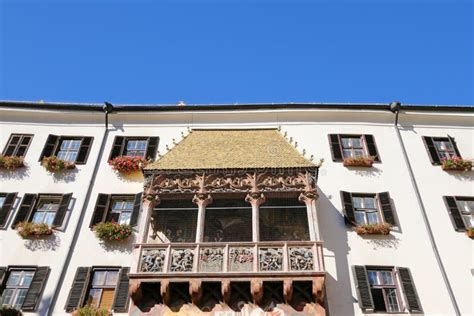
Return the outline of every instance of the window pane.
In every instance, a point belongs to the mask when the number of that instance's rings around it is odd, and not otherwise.
[[[99,307],[102,308],[109,310],[112,308],[114,298],[115,290],[113,289],[103,289],[102,294],[101,301]]]
[[[27,271],[25,271],[21,280],[20,281],[20,286],[29,287],[33,278],[34,274],[34,272],[32,271],[25,272]]]
[[[367,272],[369,283],[369,284],[374,285],[380,284],[379,283],[377,276],[377,272],[375,271],[368,270]]]
[[[99,306],[101,294],[101,289],[90,289],[86,304],[97,308]]]
[[[362,146],[361,139],[359,138],[354,138],[350,139],[352,140],[352,147],[355,148],[362,148]]]
[[[471,215],[463,215],[464,223],[469,227],[474,227],[473,225],[474,223],[474,217]]]
[[[343,152],[343,157],[345,158],[349,158],[353,156],[353,152],[350,150],[344,149]]]
[[[380,273],[382,280],[383,284],[388,285],[392,285],[393,283],[392,275],[391,271],[380,271]]]
[[[364,156],[364,154],[365,154],[363,150],[356,150],[352,151],[354,152],[353,156],[358,157]]]
[[[260,241],[292,241],[309,240],[309,227],[306,207],[289,208],[285,208],[260,208],[259,213]]]
[[[442,141],[435,141],[434,143],[437,150],[440,151],[444,151],[446,148],[445,143]]]
[[[374,303],[374,310],[377,311],[387,311],[385,304],[383,293],[381,289],[372,288],[371,290]]]
[[[396,289],[389,288],[391,289],[385,289],[385,292],[387,299],[388,306],[387,307],[388,311],[392,312],[396,312],[399,311],[399,307],[398,300],[396,292]]]
[[[117,271],[107,271],[106,282],[105,280],[105,285],[112,286],[116,286],[117,284],[118,276],[119,272]]]
[[[0,305],[13,305],[13,303],[12,301],[15,290],[13,289],[5,289],[0,299]]]
[[[19,271],[12,271],[10,274],[9,278],[7,282],[7,285],[10,286],[17,286],[19,284],[21,276],[21,272]]]
[[[5,199],[6,198],[2,196],[1,198],[0,196],[0,208],[3,206]]]
[[[118,222],[120,224],[124,224],[128,225],[130,223],[131,213],[132,212],[122,212],[119,217]]]
[[[53,224],[53,223],[56,213],[51,212],[47,212],[49,213],[46,213],[46,215],[44,219],[44,224],[45,222],[48,226],[52,226]]]
[[[354,207],[357,208],[363,208],[363,199],[359,197],[352,197]]]
[[[156,210],[157,214],[156,218],[152,227],[157,230],[154,232],[157,233],[157,238],[162,240],[164,242],[194,242],[196,238],[197,212],[197,205],[195,209],[178,210],[166,209],[161,209],[159,208]],[[172,201],[178,203],[175,205],[179,206],[180,201]],[[173,203],[167,202],[168,205]]]
[[[344,149],[345,148],[349,148],[350,146],[349,138],[341,138],[341,143]]]
[[[364,200],[364,208],[373,209],[377,208],[375,206],[375,199],[371,197],[365,197]]]
[[[378,219],[377,212],[367,212],[367,223],[370,224],[376,224],[378,223]]]
[[[356,223],[359,225],[364,225],[365,223],[365,212],[361,211],[356,211],[355,213],[354,211],[355,219]]]
[[[32,222],[37,224],[42,223],[43,223],[44,217],[45,217],[45,213],[43,212],[36,212],[33,217]]]
[[[18,309],[21,309],[22,306],[26,296],[28,289],[18,289],[16,292],[16,298],[14,303],[13,306]]]
[[[93,279],[93,283],[92,281],[93,286],[100,286],[104,285],[106,275],[106,271],[95,271],[94,274]]]
[[[252,241],[252,208],[242,209],[215,209],[207,208],[205,213],[204,234],[204,242],[223,242],[246,241]]]

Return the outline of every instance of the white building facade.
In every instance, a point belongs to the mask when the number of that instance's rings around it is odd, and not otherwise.
[[[193,106],[116,106],[104,110],[101,105],[0,102],[0,148],[2,157],[24,156],[24,167],[9,169],[0,163],[0,303],[14,305],[26,315],[66,315],[88,304],[104,307],[116,314],[147,315],[210,315],[258,315],[271,310],[286,315],[351,315],[378,314],[473,315],[473,242],[469,235],[474,224],[474,173],[468,163],[474,156],[474,107],[466,107],[312,104]],[[133,225],[133,236],[123,241],[103,241],[98,239],[92,226],[109,221]],[[118,156],[143,156],[152,159],[142,171],[124,175],[112,169],[108,161]],[[52,228],[52,235],[19,236],[18,227],[25,223],[43,223]],[[40,161],[53,155],[75,163],[75,169],[48,172]],[[465,159],[464,170],[446,170],[446,161]],[[233,269],[233,258],[240,264],[248,257],[250,267]],[[175,267],[190,253],[189,266]],[[255,175],[255,183],[245,182],[248,175]],[[201,174],[202,184],[193,184]],[[208,266],[211,257],[216,259]]]

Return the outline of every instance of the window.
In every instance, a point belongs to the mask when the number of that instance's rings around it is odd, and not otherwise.
[[[91,229],[96,224],[102,222],[115,222],[121,224],[125,224],[135,226],[137,222],[140,209],[142,193],[135,194],[113,195],[100,193],[98,196],[96,204],[90,225]]]
[[[152,224],[154,237],[162,242],[195,242],[196,238],[197,217],[198,209],[197,205],[187,200],[163,200],[154,211],[157,213]]]
[[[354,193],[343,191],[341,191],[341,198],[343,206],[343,211],[345,216],[346,224],[356,226],[370,224],[379,224],[386,223],[393,226],[397,226],[395,215],[390,196],[388,192],[383,192],[375,194],[373,193]]]
[[[422,138],[426,148],[429,155],[430,160],[433,165],[437,165],[441,164],[442,160],[446,159],[450,159],[456,156],[462,158],[456,144],[455,139],[449,136],[447,137],[429,137],[425,136]]]
[[[378,209],[377,209],[375,196],[356,196],[352,195],[352,199],[354,207],[354,212],[355,220],[358,225],[371,224],[375,224],[379,223]]]
[[[237,199],[221,200],[217,199],[213,201],[213,203],[206,207],[204,226],[204,242],[227,242],[252,241],[252,209],[250,204],[245,201],[243,196],[241,199]]]
[[[97,308],[103,308],[115,312],[127,312],[127,307],[129,299],[128,293],[129,281],[128,277],[129,267],[78,267],[68,296],[65,308],[68,313],[87,305]]]
[[[119,270],[94,270],[91,285],[91,287],[89,291],[87,300],[86,305],[92,306],[96,308],[104,308],[108,310],[112,308],[113,301],[114,299],[115,289],[117,285],[119,274]]]
[[[458,231],[465,231],[470,228],[474,228],[474,197],[452,196],[444,196],[444,201],[445,200],[450,217],[455,230]]]
[[[32,222],[37,224],[44,223],[49,225],[47,226],[52,226],[54,219],[59,208],[60,197],[49,198],[47,197],[40,197],[37,205],[38,205],[36,210],[33,214]]]
[[[158,146],[159,137],[132,137],[116,136],[110,153],[109,160],[111,160],[119,156],[137,156],[153,160],[155,159]]]
[[[12,228],[15,228],[18,223],[26,221],[37,223],[45,223],[53,227],[61,227],[63,223],[73,193],[63,194],[34,194],[26,193],[24,196],[12,224]]]
[[[76,164],[85,164],[87,160],[93,141],[93,137],[86,137],[64,136],[49,135],[40,157],[40,161],[46,157],[55,156],[60,159],[75,163]]]
[[[400,312],[400,307],[399,300],[397,292],[397,288],[394,275],[393,270],[371,270],[367,269],[367,274],[370,286],[372,296],[374,301],[375,311]]]
[[[4,228],[7,222],[16,200],[17,194],[16,192],[12,193],[0,193],[0,228]]]
[[[43,289],[50,271],[49,267],[23,267],[12,266],[8,267],[0,267],[0,279],[3,281],[0,285],[0,305],[9,305],[19,310],[26,311],[34,311],[39,303],[42,290]]]
[[[461,198],[457,200],[458,207],[459,209],[465,225],[468,228],[473,228],[474,226],[474,199],[463,199]]]
[[[6,156],[10,156],[23,157],[25,156],[30,144],[33,137],[33,135],[19,134],[12,134],[10,137],[8,142],[6,146],[3,151],[3,155]]]
[[[259,207],[259,221],[260,241],[296,241],[309,240],[309,226],[308,221],[307,208],[304,204],[300,203],[296,197],[292,198],[279,198],[269,199]]]
[[[7,281],[0,300],[0,305],[8,305],[12,306],[17,309],[21,309],[32,280],[34,275],[34,271],[22,270],[12,270],[9,274]]]
[[[329,139],[330,147],[333,161],[342,161],[346,158],[351,158],[369,156],[373,156],[375,162],[380,162],[380,158],[378,152],[377,147],[375,143],[375,139],[373,135],[351,135],[333,134],[329,134]]]

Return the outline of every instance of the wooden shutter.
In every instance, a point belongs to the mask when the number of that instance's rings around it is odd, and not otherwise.
[[[429,155],[431,163],[434,165],[438,165],[441,163],[440,158],[437,152],[437,150],[434,144],[433,138],[431,137],[424,136],[423,139],[424,143]]]
[[[445,196],[443,197],[448,208],[448,212],[450,215],[451,220],[455,230],[458,231],[465,231],[466,227],[464,221],[463,221],[461,213],[456,202],[456,198],[452,196]]]
[[[369,155],[375,157],[374,161],[379,162],[381,161],[379,155],[376,144],[375,145],[375,140],[373,135],[363,135],[367,147],[368,153]]]
[[[42,292],[46,283],[50,271],[49,267],[38,267],[36,270],[33,278],[29,288],[22,306],[22,311],[34,311],[36,308],[41,297]]]
[[[93,137],[84,137],[81,142],[81,144],[75,164],[85,164],[87,160],[92,144],[93,140]]]
[[[453,147],[455,152],[458,157],[462,158],[460,152],[454,139],[454,138],[449,135],[447,135],[449,140]]]
[[[40,161],[45,157],[49,157],[55,154],[55,150],[57,146],[59,140],[59,136],[53,135],[49,135],[46,142],[40,157],[39,161]]]
[[[2,290],[4,285],[4,282],[6,282],[7,271],[8,271],[7,267],[0,267],[0,290]]]
[[[16,192],[12,193],[8,193],[6,194],[4,202],[0,210],[0,228],[3,228],[6,224],[16,198],[17,194]]]
[[[66,211],[67,213],[68,208],[72,195],[72,193],[67,193],[69,194],[64,194],[62,195],[58,210],[55,217],[53,222],[53,226],[57,227],[61,227],[63,225],[63,221],[65,217]]]
[[[128,278],[129,268],[127,267],[121,269],[118,283],[117,285],[113,307],[114,312],[127,312],[127,309],[129,298],[128,292],[129,288],[129,276]]]
[[[141,192],[135,195],[133,211],[131,215],[130,221],[130,225],[135,226],[133,225],[137,225],[141,204],[142,194]]]
[[[351,193],[344,191],[340,191],[342,203],[343,203],[343,209],[345,217],[345,221],[346,225],[355,225],[355,220],[353,204],[352,197]]]
[[[96,224],[101,222],[104,221],[106,213],[107,213],[109,206],[111,196],[107,194],[103,194],[101,192],[98,196],[95,207],[93,215],[91,219],[90,225],[89,227],[91,228]]]
[[[157,137],[149,137],[148,139],[148,143],[145,158],[148,159],[155,160],[158,146],[158,142],[159,138]]]
[[[405,268],[399,267],[397,268],[400,279],[408,310],[412,313],[413,312],[422,312],[421,304],[420,304],[419,300],[413,281],[409,268]]]
[[[3,154],[5,156],[10,156],[14,155],[16,149],[19,144],[21,139],[21,135],[11,135],[9,141],[4,149]]]
[[[14,155],[18,157],[24,157],[29,146],[31,142],[33,136],[31,135],[22,135],[22,138],[19,145],[17,147],[16,152]]]
[[[68,313],[78,308],[83,304],[84,300],[84,296],[86,291],[89,284],[90,275],[91,269],[90,267],[78,267],[69,293],[65,308]]]
[[[339,135],[337,134],[328,134],[331,151],[333,161],[342,161],[343,159],[342,151],[340,141]]]
[[[395,220],[394,213],[391,202],[390,196],[388,192],[382,192],[377,194],[377,198],[378,198],[385,223],[387,223],[393,226],[397,226]]]
[[[367,272],[365,266],[353,266],[353,270],[356,289],[360,308],[364,310],[374,310],[374,304],[370,287],[367,276]]]
[[[32,210],[35,204],[37,198],[37,194],[25,194],[21,203],[18,209],[18,210],[11,227],[14,229],[19,222],[26,221],[29,219]]]
[[[116,136],[114,140],[114,141],[111,152],[109,158],[109,160],[111,160],[118,156],[119,156],[123,155],[125,143],[126,138],[121,136]]]

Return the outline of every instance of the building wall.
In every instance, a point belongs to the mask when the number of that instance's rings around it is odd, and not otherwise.
[[[289,110],[248,111],[210,111],[173,113],[128,113],[110,114],[111,128],[106,140],[104,153],[98,168],[98,175],[92,182],[92,193],[82,220],[79,236],[54,308],[54,315],[63,315],[67,297],[77,266],[130,266],[132,259],[131,254],[133,239],[126,245],[106,245],[99,242],[89,227],[98,193],[139,193],[142,188],[141,177],[121,177],[112,171],[107,161],[115,135],[160,137],[159,152],[166,153],[166,145],[172,146],[174,137],[178,142],[187,128],[235,128],[282,127],[298,144],[298,149],[306,149],[307,157],[324,158],[318,182],[320,196],[317,202],[318,230],[324,246],[327,275],[326,287],[329,311],[333,315],[361,315],[351,269],[351,265],[375,265],[398,266],[410,268],[425,315],[453,315],[454,310],[435,258],[393,125],[394,115],[389,112],[353,110]],[[38,314],[44,315],[53,293],[83,205],[103,135],[103,114],[50,111],[2,110],[1,120],[0,147],[3,149],[11,133],[26,133],[35,135],[26,156],[27,170],[15,174],[1,173],[1,192],[18,192],[21,199],[25,193],[73,193],[73,200],[69,208],[69,217],[65,231],[57,233],[52,241],[44,243],[39,240],[24,241],[9,227],[0,231],[0,265],[49,265],[51,269]],[[462,155],[467,158],[474,157],[472,115],[425,113],[400,114],[401,132],[443,263],[462,313],[468,315],[472,314],[472,241],[462,233],[454,231],[445,205],[442,199],[442,195],[459,195],[474,196],[472,181],[473,173],[448,173],[431,164],[420,136],[454,136]],[[390,192],[400,227],[388,237],[361,237],[344,224],[340,194],[341,190],[353,192]],[[94,142],[86,165],[79,166],[70,178],[56,178],[48,173],[40,166],[38,159],[49,133],[59,135],[94,136]],[[374,134],[381,161],[369,169],[345,168],[341,163],[332,161],[327,135],[332,133]],[[18,197],[13,214],[18,210]]]

